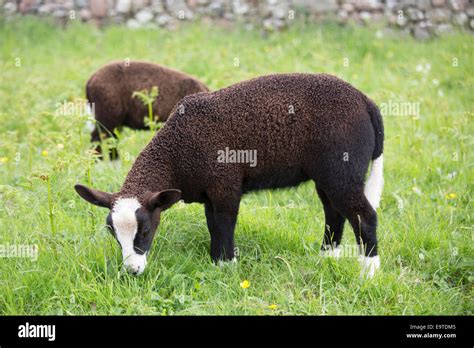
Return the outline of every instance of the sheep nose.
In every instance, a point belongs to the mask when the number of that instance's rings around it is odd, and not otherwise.
[[[146,264],[146,256],[142,255],[135,255],[137,254],[127,257],[124,261],[124,268],[129,272],[134,275],[138,275],[142,273],[144,271]]]
[[[132,265],[126,264],[125,267],[128,272],[134,275],[137,275],[141,273],[141,267],[139,266]]]

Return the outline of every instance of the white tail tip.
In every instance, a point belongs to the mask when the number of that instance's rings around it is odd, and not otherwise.
[[[383,153],[377,159],[373,160],[369,177],[366,183],[364,192],[366,197],[375,211],[379,206],[384,182],[383,175]]]

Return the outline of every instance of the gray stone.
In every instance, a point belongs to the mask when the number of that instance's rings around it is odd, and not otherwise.
[[[107,14],[108,8],[108,4],[107,0],[90,0],[90,10],[93,18],[101,18],[106,16]]]
[[[193,17],[192,11],[188,8],[184,0],[166,0],[166,7],[168,11],[171,16],[182,20],[187,19],[192,19]]]
[[[413,30],[413,36],[418,40],[423,41],[429,39],[431,36],[429,31],[425,28],[419,27],[421,26],[415,26]]]
[[[466,8],[468,4],[468,0],[449,0],[450,7],[454,10],[457,11],[464,11]]]
[[[91,19],[92,17],[91,11],[86,8],[84,8],[80,10],[79,15],[80,19],[84,21],[87,21]]]
[[[461,12],[459,13],[458,13],[453,16],[454,22],[455,23],[460,26],[464,26],[468,21],[469,19],[466,13],[462,12]]]
[[[347,11],[343,10],[339,10],[337,14],[337,18],[339,22],[346,22],[348,20],[349,16]]]
[[[469,26],[473,31],[474,29],[474,19],[471,19],[469,22]]]
[[[132,8],[134,12],[136,12],[145,8],[149,3],[149,1],[147,0],[133,0],[132,3]]]
[[[427,10],[427,9],[431,8],[431,1],[429,0],[417,0],[416,5],[417,8],[421,10]]]
[[[38,13],[42,15],[43,14],[48,14],[52,13],[55,8],[56,8],[54,4],[49,3],[47,4],[46,4],[39,6],[38,11]]]
[[[283,3],[278,4],[274,7],[272,12],[273,16],[274,17],[279,19],[282,20],[287,17],[289,10],[287,3]],[[277,23],[277,26],[281,24],[279,23]]]
[[[153,18],[153,13],[148,9],[146,8],[139,11],[135,14],[135,18],[140,24],[144,24],[150,22]]]
[[[157,16],[156,20],[155,20],[158,25],[163,27],[165,26],[172,21],[172,17],[167,14],[164,14]]]
[[[342,4],[341,8],[348,13],[349,13],[355,10],[355,8],[354,4],[347,2],[346,2]]]
[[[471,18],[474,17],[474,7],[471,7],[466,10],[466,14]]]
[[[441,35],[451,33],[453,32],[453,28],[451,24],[440,24],[435,28],[435,32],[437,35]]]
[[[89,1],[87,0],[75,0],[74,3],[75,6],[81,8],[83,8],[88,7],[89,3]]]
[[[417,5],[416,1],[418,0],[400,0],[402,1],[398,1],[398,5],[403,8],[406,7],[411,6],[415,6]]]
[[[55,10],[54,10],[52,14],[53,17],[58,18],[62,18],[66,17],[68,13],[64,9],[60,8]]]
[[[116,4],[115,9],[117,13],[128,13],[130,12],[132,7],[132,3],[131,0],[117,0]]]
[[[383,7],[382,3],[378,0],[362,0],[358,1],[355,1],[355,5],[356,9],[363,11],[373,11],[382,9]]]
[[[224,17],[225,12],[225,8],[223,3],[219,2],[211,2],[211,4],[209,6],[209,11],[212,16],[217,17]]]
[[[437,7],[441,7],[445,5],[446,4],[446,0],[432,0],[432,2],[433,6]]]
[[[132,29],[136,29],[141,27],[140,23],[135,19],[131,18],[132,19],[127,20],[126,25],[128,28]]]
[[[163,13],[164,11],[164,9],[163,4],[161,0],[151,0],[150,7],[150,8],[153,12],[158,14],[159,13]]]
[[[330,12],[334,12],[337,10],[338,6],[336,2],[336,0],[317,0],[319,1],[311,0],[294,0],[293,2],[294,6],[298,8],[302,8],[310,12],[321,13]]]
[[[17,6],[16,3],[10,2],[8,2],[4,4],[3,8],[6,15],[10,15],[14,14],[17,10]]]
[[[424,15],[423,12],[416,8],[408,8],[406,11],[406,13],[409,19],[413,21],[419,21],[424,19]]]
[[[439,23],[446,22],[450,20],[450,11],[446,9],[437,8],[427,12],[426,15],[427,18],[434,23]]]
[[[386,0],[386,6],[389,11],[393,9],[397,6],[398,6],[399,2],[398,0]]]
[[[245,15],[246,14],[250,11],[250,7],[249,6],[245,1],[241,0],[236,0],[232,1],[232,9],[235,14],[239,16]]]

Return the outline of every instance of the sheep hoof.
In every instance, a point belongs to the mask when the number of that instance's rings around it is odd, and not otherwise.
[[[380,258],[377,254],[377,256],[369,257],[359,257],[359,261],[360,261],[362,269],[361,272],[360,277],[364,279],[372,279],[376,273],[376,272],[380,267]]]
[[[233,259],[225,261],[223,260],[219,260],[217,264],[219,267],[223,267],[232,266],[237,264],[237,258],[234,257]]]

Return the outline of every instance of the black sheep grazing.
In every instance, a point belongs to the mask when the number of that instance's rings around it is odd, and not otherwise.
[[[149,250],[159,219],[160,213],[181,198],[186,202],[204,202],[207,223],[211,236],[211,255],[214,261],[234,259],[234,232],[241,196],[248,191],[293,186],[312,179],[324,207],[326,225],[321,253],[339,257],[344,222],[347,218],[355,231],[357,242],[361,248],[364,270],[371,277],[380,264],[377,252],[376,226],[377,220],[376,209],[379,203],[383,182],[383,129],[382,118],[376,105],[362,93],[344,81],[326,74],[278,74],[256,78],[210,93],[200,93],[185,97],[175,109],[165,125],[139,155],[119,192],[111,194],[76,185],[77,192],[91,203],[110,208],[109,225],[113,224],[116,235],[128,235],[128,249],[135,259],[125,264],[133,271],[140,273],[145,266],[146,257],[144,253]],[[223,163],[219,158],[227,149],[256,151],[258,159],[253,166],[248,163]],[[370,161],[373,161],[370,177],[365,185],[365,177]]]
[[[86,87],[86,94],[88,101],[94,105],[95,117],[97,124],[91,135],[91,140],[101,142],[101,133],[104,138],[114,135],[114,128],[125,126],[135,129],[146,129],[144,119],[148,114],[148,108],[137,98],[131,98],[134,91],[149,90],[154,86],[158,86],[159,94],[153,105],[153,115],[158,115],[160,121],[166,121],[176,103],[185,96],[194,93],[208,91],[207,87],[196,79],[181,72],[154,64],[143,62],[133,61],[131,62],[114,62],[106,65],[93,74],[88,81]],[[114,149],[111,154],[115,159],[118,155]],[[101,152],[100,145],[96,151]]]

